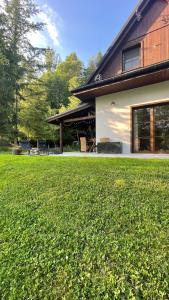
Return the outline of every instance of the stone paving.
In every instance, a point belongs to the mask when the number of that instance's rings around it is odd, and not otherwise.
[[[144,159],[169,159],[169,154],[107,154],[89,153],[71,152],[64,152],[63,154],[55,155],[52,156],[72,157],[95,157],[102,158],[100,157],[107,158],[127,158]]]

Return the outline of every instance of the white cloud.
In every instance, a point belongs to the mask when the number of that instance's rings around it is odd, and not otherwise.
[[[40,6],[39,7],[40,11],[38,15],[34,19],[34,21],[46,23],[43,31],[39,32],[33,32],[28,34],[28,37],[32,45],[36,47],[40,47],[44,48],[48,46],[62,48],[61,45],[60,31],[63,25],[63,21],[61,17],[54,11],[52,9],[48,4],[44,4]],[[4,11],[3,10],[4,4],[4,0],[0,0],[0,12]]]
[[[48,41],[45,35],[43,34],[45,33],[39,32],[34,32],[30,34],[28,34],[28,37],[31,43],[34,47],[45,48],[49,45]]]
[[[59,47],[61,43],[60,38],[59,32],[62,26],[63,22],[60,16],[54,11],[53,12],[52,8],[48,6],[50,5],[45,4],[42,6],[42,10],[39,14],[39,19],[46,24],[46,29],[48,33],[50,38],[55,46]]]
[[[4,8],[4,1],[2,0],[0,0],[0,13],[5,13]]]
[[[60,16],[54,11],[52,9],[49,5],[45,4],[40,7],[40,11],[37,17],[36,16],[36,21],[45,23],[44,31],[35,33],[29,35],[30,42],[31,42],[33,46],[41,47],[45,47],[50,46],[55,47],[62,48],[61,45],[60,30],[63,26],[63,22]]]

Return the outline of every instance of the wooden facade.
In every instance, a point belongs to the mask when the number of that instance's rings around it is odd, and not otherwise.
[[[136,17],[135,24],[129,31],[126,37],[122,39],[114,54],[114,46],[109,54],[109,59],[107,59],[106,65],[101,66],[96,72],[101,74],[103,79],[110,78],[123,72],[122,64],[123,60],[123,52],[124,50],[134,46],[140,44],[141,48],[141,62],[140,67],[144,67],[164,61],[169,60],[169,2],[165,0],[152,0],[149,4],[143,14],[138,12],[138,16]],[[91,81],[95,81],[93,77]]]

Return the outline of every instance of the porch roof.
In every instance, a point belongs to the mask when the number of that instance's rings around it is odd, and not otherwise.
[[[93,115],[89,116],[87,113],[90,111],[92,111],[92,107],[94,110],[94,106],[92,102],[90,103],[86,103],[80,104],[77,108],[67,111],[63,113],[58,114],[47,119],[48,123],[54,124],[58,124],[64,121],[64,122],[68,123],[69,122],[84,120],[94,119],[96,117]]]

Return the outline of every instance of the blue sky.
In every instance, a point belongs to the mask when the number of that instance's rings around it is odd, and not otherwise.
[[[139,0],[127,0],[123,1],[113,0],[48,0],[37,0],[39,5],[42,10],[39,17],[42,20],[47,24],[46,30],[37,36],[32,36],[33,42],[42,46],[48,45],[56,50],[60,54],[63,59],[69,54],[74,51],[76,52],[80,59],[86,63],[90,57],[94,55],[99,51],[104,53],[121,28],[124,23],[137,4]]]

